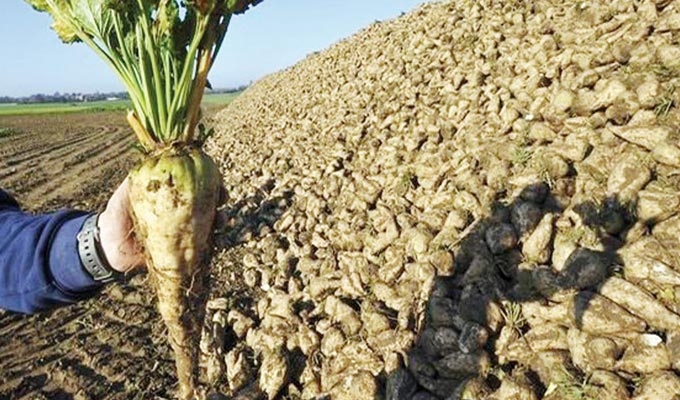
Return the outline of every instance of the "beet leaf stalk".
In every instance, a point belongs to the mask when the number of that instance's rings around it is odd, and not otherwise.
[[[201,148],[208,132],[200,123],[200,107],[209,72],[218,53],[233,15],[241,13],[262,0],[25,0],[37,10],[49,13],[53,19],[53,29],[65,43],[84,42],[98,54],[116,73],[127,89],[133,106],[126,117],[146,156],[130,173],[130,196],[135,222],[135,234],[145,249],[147,266],[158,298],[159,310],[168,328],[169,341],[175,353],[179,387],[178,398],[191,399],[198,396],[198,344],[206,300],[211,228],[217,206],[221,177],[216,164]]]

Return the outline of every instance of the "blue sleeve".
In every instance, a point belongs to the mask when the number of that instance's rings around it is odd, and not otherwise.
[[[0,189],[0,308],[25,313],[32,313],[72,303],[93,296],[102,285],[92,279],[82,266],[78,252],[76,237],[89,213],[70,210],[59,211],[51,214],[33,215],[22,212],[15,200]]]

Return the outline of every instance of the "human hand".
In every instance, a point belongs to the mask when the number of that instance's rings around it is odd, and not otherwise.
[[[144,265],[144,259],[142,247],[136,240],[134,232],[134,226],[132,218],[132,211],[129,199],[129,180],[126,178],[123,182],[116,190],[108,201],[106,208],[99,216],[98,223],[101,245],[105,256],[112,268],[123,273],[131,271],[136,268]]]

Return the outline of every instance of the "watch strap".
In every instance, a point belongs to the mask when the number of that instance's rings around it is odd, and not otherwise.
[[[100,233],[97,223],[99,214],[93,214],[86,219],[80,231],[77,236],[78,246],[78,250],[81,262],[84,268],[96,282],[107,283],[118,279],[122,274],[111,267],[103,253],[101,246]]]

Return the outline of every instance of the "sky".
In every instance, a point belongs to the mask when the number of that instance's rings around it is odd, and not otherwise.
[[[214,88],[229,88],[247,84],[261,77],[293,65],[312,52],[323,50],[378,20],[383,21],[398,17],[401,13],[410,11],[428,0],[266,0],[248,12],[232,19],[228,34],[209,78]],[[20,97],[38,93],[85,93],[122,91],[123,87],[105,64],[83,43],[64,45],[50,28],[51,20],[48,14],[35,12],[24,0],[3,0],[3,9],[0,15],[0,96]]]

